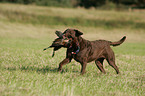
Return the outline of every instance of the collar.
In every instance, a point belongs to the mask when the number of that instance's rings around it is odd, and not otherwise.
[[[75,43],[77,47],[77,50],[76,51],[74,50],[71,52],[73,55],[78,54],[80,50],[79,44],[80,43],[76,42]]]
[[[76,51],[72,51],[71,54],[76,55],[74,54],[78,54],[80,50],[79,43],[78,42],[76,43],[77,49]],[[69,49],[73,47],[73,44],[71,43],[68,48],[69,48]]]
[[[73,55],[78,54],[80,50],[80,47],[78,45],[78,49],[74,52],[72,52]]]

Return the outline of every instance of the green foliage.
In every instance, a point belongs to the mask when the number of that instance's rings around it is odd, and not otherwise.
[[[110,4],[111,1],[112,3],[117,4],[115,5],[119,7],[121,5],[119,4],[126,5],[127,5],[131,7],[137,7],[144,8],[145,6],[145,1],[143,0],[0,0],[0,2],[9,2],[14,3],[29,4],[34,4],[44,6],[49,6],[64,7],[73,7],[82,6],[86,8],[95,7],[95,8],[98,7]],[[112,8],[111,5],[110,7]],[[114,8],[116,8],[115,6]]]
[[[95,7],[99,6],[104,5],[106,0],[81,0],[80,5],[85,7],[86,8]]]
[[[35,0],[0,0],[0,2],[9,2],[14,3],[27,4],[31,4],[35,2]]]
[[[77,2],[76,0],[71,1],[73,0],[0,0],[2,2],[8,2],[15,3],[28,4],[34,4],[44,6],[50,6],[63,7],[71,7],[75,6],[75,3],[74,2],[78,3]]]

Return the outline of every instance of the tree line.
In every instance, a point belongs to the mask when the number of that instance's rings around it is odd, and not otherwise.
[[[120,7],[122,5],[134,8],[145,8],[145,0],[0,0],[0,2],[8,2],[13,3],[28,4],[34,4],[44,6],[50,6],[65,7],[77,7],[79,6],[87,8],[94,7],[96,8],[101,6],[108,5],[111,3],[112,4],[117,5],[115,6]]]

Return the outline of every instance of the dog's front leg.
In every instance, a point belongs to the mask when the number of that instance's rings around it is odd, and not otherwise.
[[[88,58],[84,57],[81,62],[80,62],[82,67],[81,70],[81,75],[82,75],[87,71],[85,71],[87,63],[87,59]]]
[[[70,58],[66,58],[61,62],[60,63],[58,69],[59,72],[63,71],[62,70],[62,66],[72,61],[71,60]]]
[[[87,71],[85,71],[87,63],[85,62],[83,63],[81,63],[82,68],[81,69],[81,75],[82,75]]]

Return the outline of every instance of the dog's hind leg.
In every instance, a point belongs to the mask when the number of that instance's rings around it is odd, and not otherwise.
[[[101,72],[105,74],[106,73],[103,67],[103,64],[104,58],[99,58],[101,59],[98,59],[95,61],[96,65]]]
[[[107,58],[107,61],[109,64],[111,66],[115,69],[117,74],[119,74],[119,70],[115,63],[115,56],[113,54],[113,57],[109,58]]]

